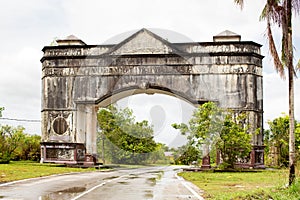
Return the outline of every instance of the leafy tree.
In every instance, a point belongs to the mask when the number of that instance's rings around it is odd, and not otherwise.
[[[185,134],[189,132],[188,140],[190,146],[199,147],[204,144],[216,145],[218,149],[222,151],[221,155],[224,163],[227,163],[227,167],[234,167],[234,163],[239,159],[244,158],[249,155],[251,148],[251,135],[247,133],[249,127],[245,125],[245,122],[247,115],[243,114],[237,114],[231,111],[226,110],[219,108],[212,102],[208,102],[198,107],[198,109],[194,111],[193,115],[189,122],[189,125],[183,124],[171,124],[176,129],[180,129],[181,133]],[[206,152],[203,152],[204,156],[206,156]]]
[[[0,107],[0,117],[2,117],[2,113],[4,109],[4,107]]]
[[[296,135],[295,133],[296,137],[295,135],[295,141],[296,147],[298,151],[297,154],[298,152],[298,159],[300,155],[300,122],[297,122],[296,125],[295,131]]]
[[[264,146],[265,144],[264,153],[264,160],[266,165],[270,165],[274,166],[276,165],[275,163],[275,159],[270,156],[272,156],[273,148],[272,150],[271,134],[270,130],[264,130],[264,135],[263,133],[264,139]]]
[[[9,126],[5,125],[7,126],[0,126],[0,161],[4,163],[6,163],[10,161],[11,160],[31,160],[38,161],[40,157],[40,136],[36,135],[31,135],[24,133],[25,128],[20,126],[16,127]]]
[[[189,144],[187,144],[180,147],[174,152],[175,156],[175,164],[181,164],[188,165],[192,163],[194,161],[199,161],[197,160],[201,159],[201,151],[197,148],[196,147]]]
[[[107,108],[99,110],[98,115],[98,121],[101,132],[109,141],[110,143],[106,144],[112,151],[111,160],[117,163],[140,163],[149,157],[149,153],[155,151],[157,147],[157,145],[153,139],[153,128],[149,126],[147,121],[137,122],[136,123],[131,110],[127,108],[123,110],[119,110],[114,106],[112,105]]]
[[[246,114],[235,114],[231,112],[226,115],[223,123],[223,127],[218,138],[216,140],[216,146],[219,151],[220,149],[221,156],[224,164],[226,165],[225,168],[234,168],[234,164],[239,160],[240,162],[244,160],[247,161],[252,147],[250,141],[251,143],[251,135],[247,133],[248,128],[244,122],[246,118]]]
[[[282,166],[288,166],[289,154],[289,115],[285,115],[280,117],[276,118],[272,121],[268,121],[269,127],[270,127],[270,131],[266,134],[265,138],[266,142],[269,147],[274,147],[277,149],[278,153],[278,161],[277,165]],[[296,121],[294,122],[295,126],[295,139],[296,149],[299,154],[300,144],[300,128],[299,130],[300,124]]]
[[[11,160],[35,160],[35,161],[39,160],[40,156],[40,141],[41,137],[37,135],[33,135],[25,134],[24,132],[25,128],[21,126],[15,127],[10,126],[6,125],[7,126],[0,126],[0,162],[7,163]],[[0,107],[0,117],[2,117],[2,113],[4,109],[3,107]]]
[[[20,141],[18,146],[14,152],[13,155],[13,159],[16,160],[26,160],[39,161],[40,159],[40,146],[41,136],[37,135],[33,135],[27,134],[24,133],[24,137],[22,141]]]
[[[166,157],[164,153],[166,148],[167,149],[169,148],[164,144],[158,143],[155,150],[156,151],[150,152],[150,155],[147,161],[147,163],[154,164],[158,163],[162,164],[166,164],[170,162],[169,161]]]
[[[197,108],[194,112],[191,119],[190,120],[188,125],[183,123],[179,124],[172,124],[172,128],[179,129],[183,135],[189,134],[187,138],[191,145],[195,145],[194,146],[199,148],[205,143],[211,143],[211,140],[216,136],[214,135],[218,134],[221,129],[223,118],[221,112],[221,110],[212,102],[207,102]]]
[[[289,117],[287,116],[283,116],[285,117],[280,117],[268,122],[270,129],[270,134],[269,139],[270,145],[274,146],[277,149],[278,153],[278,161],[277,165],[281,166],[282,165],[287,167],[288,165],[289,154],[288,150],[289,126]]]
[[[295,128],[294,124],[295,120],[294,113],[294,77],[296,74],[296,68],[300,68],[300,59],[296,67],[293,63],[293,52],[292,29],[293,31],[292,22],[292,13],[299,14],[300,10],[300,0],[268,0],[261,14],[261,19],[267,20],[267,33],[269,45],[270,52],[273,58],[275,69],[279,74],[281,78],[285,78],[285,67],[288,71],[289,99],[289,127],[291,127],[289,130],[289,186],[294,182],[296,176],[295,173],[296,160],[295,143]],[[280,60],[274,40],[271,27],[273,25],[277,25],[281,30],[282,39],[281,50],[281,60]],[[235,0],[233,1],[242,7],[244,3],[244,0]]]
[[[8,162],[12,159],[13,155],[13,152],[16,150],[20,143],[24,138],[24,133],[23,135],[24,128],[19,126],[20,127],[14,128],[10,126],[1,126],[0,129],[0,160],[2,160],[4,162]]]

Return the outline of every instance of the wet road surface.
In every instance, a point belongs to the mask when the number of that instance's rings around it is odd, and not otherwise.
[[[153,167],[134,169],[126,169],[107,172],[97,172],[77,173],[33,179],[0,185],[0,199],[41,200],[62,200],[66,199],[77,200],[92,200],[96,199],[107,200],[133,200],[138,199],[142,200],[153,199],[157,200],[194,199],[202,199],[200,190],[190,183],[185,181],[175,174],[181,169],[175,166],[164,166],[160,167]]]

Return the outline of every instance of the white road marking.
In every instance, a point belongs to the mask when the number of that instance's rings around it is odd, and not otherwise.
[[[177,173],[175,174],[176,178],[180,180],[182,185],[186,187],[196,198],[200,200],[204,200],[204,198],[200,196],[197,192],[188,185],[188,182],[184,181],[186,180],[184,179],[183,178],[178,176]]]
[[[30,178],[14,181],[9,182],[0,184],[0,188],[1,187],[7,186],[20,183],[29,182],[34,180],[41,181],[47,182],[50,180],[45,180],[51,177],[58,177],[64,175],[69,175],[83,173],[81,172],[72,172],[70,173],[56,174],[40,177]],[[89,173],[88,171],[87,173]]]
[[[127,175],[122,175],[124,176],[121,176],[117,178],[112,179],[101,183],[84,192],[77,196],[70,200],[76,200],[91,192],[96,189],[103,186],[108,183],[113,181],[118,180],[126,176]]]

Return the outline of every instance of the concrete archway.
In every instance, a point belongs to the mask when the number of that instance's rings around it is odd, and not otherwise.
[[[64,40],[57,40],[58,46],[50,46],[43,49],[44,55],[42,59],[43,71],[42,83],[43,87],[42,96],[42,152],[43,160],[47,162],[70,162],[77,163],[83,160],[85,154],[96,154],[96,109],[100,106],[105,106],[125,96],[141,93],[151,94],[157,92],[175,96],[196,105],[209,101],[217,102],[221,107],[228,108],[238,111],[247,111],[249,115],[249,121],[254,129],[263,127],[262,86],[262,62],[263,56],[259,54],[261,45],[253,42],[240,41],[240,36],[228,31],[214,37],[214,42],[180,43],[171,43],[146,29],[142,29],[120,43],[112,45],[87,45],[82,41],[72,36]],[[253,150],[250,166],[257,166],[263,165],[263,141],[262,132],[258,135],[253,132]]]

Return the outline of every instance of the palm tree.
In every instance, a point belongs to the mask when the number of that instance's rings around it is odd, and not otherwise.
[[[292,30],[292,14],[293,10],[298,15],[300,11],[300,0],[268,0],[263,10],[260,18],[267,21],[267,34],[269,45],[270,52],[273,58],[275,69],[281,78],[285,79],[285,67],[288,72],[289,96],[289,186],[293,183],[295,179],[295,168],[296,164],[295,149],[295,136],[294,132],[295,128],[294,105],[294,78],[296,75],[295,69],[299,66],[300,60],[298,66],[294,67],[293,62],[293,53]],[[272,23],[282,28],[282,55],[280,60],[275,44],[271,28]],[[243,7],[244,0],[234,0],[235,3]]]

